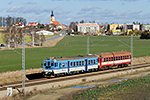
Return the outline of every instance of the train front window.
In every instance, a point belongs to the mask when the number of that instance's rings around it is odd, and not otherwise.
[[[48,66],[50,66],[50,62],[48,62]]]
[[[44,62],[44,66],[46,66],[46,62]]]

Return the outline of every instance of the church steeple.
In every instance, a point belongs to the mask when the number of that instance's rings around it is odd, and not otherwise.
[[[54,15],[52,10],[51,14],[52,12],[51,16],[55,16]]]
[[[54,23],[52,22],[55,21],[55,17],[53,13],[53,11],[51,11],[50,22],[50,24]]]

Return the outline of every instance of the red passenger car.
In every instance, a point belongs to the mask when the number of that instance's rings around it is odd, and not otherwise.
[[[130,64],[131,64],[131,53],[127,51],[123,51],[121,52],[114,52],[104,53],[96,54],[98,57],[98,67],[100,68],[108,66],[124,66]]]

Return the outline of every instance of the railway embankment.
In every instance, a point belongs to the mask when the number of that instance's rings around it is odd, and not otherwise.
[[[32,81],[32,85],[31,86],[27,84],[31,84],[31,83],[26,84],[26,94],[36,91],[40,91],[44,90],[53,89],[64,87],[77,85],[82,83],[98,81],[98,80],[102,80],[116,77],[120,76],[124,76],[132,74],[138,73],[142,71],[145,71],[150,70],[150,64],[149,66],[140,68],[134,69],[132,73],[131,74],[131,69],[126,70],[127,67],[123,69],[122,68],[120,69],[113,69],[101,71],[102,72],[101,74],[97,72],[92,72],[93,75],[88,75],[92,73],[84,73],[84,74],[68,76],[62,77],[57,78],[49,79],[50,81],[46,83],[42,84],[37,84],[33,82]],[[14,94],[12,95],[15,95],[19,93],[23,89],[21,87],[13,89],[12,93]],[[0,91],[0,97],[6,97],[7,95],[7,90],[3,90],[5,91]],[[114,70],[118,70],[119,71],[114,71]],[[86,76],[87,77],[82,77],[82,76]],[[111,71],[113,72],[110,72]]]

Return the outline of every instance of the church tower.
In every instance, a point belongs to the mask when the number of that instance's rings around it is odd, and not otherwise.
[[[51,21],[55,21],[55,17],[53,13],[53,10],[50,17],[50,24],[54,23]]]

